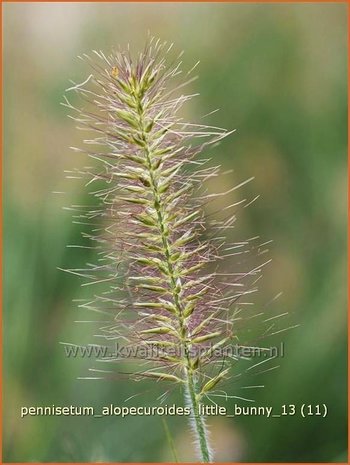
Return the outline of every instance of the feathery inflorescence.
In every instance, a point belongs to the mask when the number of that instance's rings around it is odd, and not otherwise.
[[[134,357],[142,362],[130,376],[156,379],[184,386],[187,399],[193,410],[193,420],[204,462],[210,459],[209,449],[205,445],[205,431],[203,419],[198,418],[198,407],[202,398],[215,390],[229,375],[231,360],[219,350],[234,340],[235,322],[240,318],[239,300],[250,291],[262,267],[227,273],[222,266],[224,258],[243,252],[250,247],[250,241],[229,245],[227,235],[235,221],[234,206],[244,206],[244,201],[226,206],[219,222],[217,215],[207,215],[206,204],[228,193],[211,194],[206,191],[206,182],[220,175],[220,168],[208,166],[208,160],[197,158],[200,153],[233,132],[205,125],[184,123],[180,114],[181,107],[193,96],[180,94],[180,89],[192,79],[190,71],[180,84],[175,84],[181,72],[179,59],[169,65],[166,59],[171,47],[152,39],[134,62],[129,52],[118,51],[106,57],[102,52],[94,52],[95,57],[82,56],[91,64],[92,73],[84,83],[71,87],[84,101],[83,108],[76,108],[66,100],[66,106],[77,113],[72,116],[81,127],[95,133],[94,139],[84,141],[94,149],[85,151],[100,164],[99,173],[89,169],[75,173],[87,177],[88,184],[98,183],[98,189],[93,192],[98,204],[79,214],[80,219],[98,225],[89,237],[96,245],[100,261],[84,271],[75,270],[95,283],[104,283],[105,291],[87,303],[85,307],[107,311],[114,320],[101,328],[101,335],[111,341],[120,341],[125,345],[147,349],[147,356],[134,353]]]

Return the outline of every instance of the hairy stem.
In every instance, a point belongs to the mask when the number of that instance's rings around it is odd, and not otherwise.
[[[190,407],[192,412],[193,420],[193,424],[198,439],[198,443],[201,455],[202,462],[206,463],[210,461],[210,455],[207,437],[207,431],[205,423],[203,418],[200,413],[200,402],[197,395],[196,390],[193,374],[190,370],[187,370],[187,377],[188,401]]]
[[[187,328],[181,300],[182,285],[180,280],[176,278],[174,266],[171,261],[171,244],[166,231],[168,230],[164,213],[164,208],[159,190],[157,181],[154,170],[152,166],[152,154],[148,137],[149,137],[145,127],[145,115],[142,106],[142,102],[138,99],[137,104],[140,121],[140,129],[141,137],[144,142],[144,150],[153,198],[154,206],[157,216],[158,229],[162,240],[164,259],[168,271],[169,279],[169,288],[176,310],[179,326],[178,331],[183,351],[184,357],[184,375],[186,387],[188,391],[188,400],[192,414],[194,431],[197,437],[201,455],[201,460],[206,463],[210,461],[210,455],[207,440],[207,435],[205,423],[200,413],[200,407],[199,396],[196,390],[194,375],[194,371],[190,354],[190,348],[187,341]]]

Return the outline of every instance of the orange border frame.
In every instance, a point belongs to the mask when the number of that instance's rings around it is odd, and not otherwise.
[[[350,210],[350,154],[349,145],[350,123],[350,94],[349,90],[350,86],[350,0],[260,0],[174,0],[170,1],[158,0],[102,0],[103,3],[267,3],[294,3],[298,4],[307,3],[338,3],[347,5],[348,45],[348,65],[347,69],[348,73],[348,199],[348,239],[347,243],[348,247],[347,255],[348,259],[348,337],[350,329],[350,234],[349,224]],[[36,1],[30,0],[25,1],[19,0],[0,0],[0,21],[2,26],[3,22],[2,7],[3,3],[78,3],[99,3],[99,0],[76,0],[73,2],[70,0],[52,0],[48,2],[41,0]],[[2,203],[3,199],[2,194],[2,185],[3,173],[2,169],[3,141],[3,115],[1,111],[0,116],[0,150],[1,154],[0,173],[1,184],[0,199],[1,210],[0,223],[0,232],[2,237],[3,228]],[[3,415],[2,403],[3,397],[2,384],[2,375],[0,379],[0,389],[1,393],[0,400],[0,464],[7,463],[2,461],[2,441],[3,425],[2,421]],[[220,465],[226,465],[229,463],[233,463],[245,465],[277,465],[277,463],[261,462],[256,462],[252,463],[248,462],[214,462]],[[2,271],[3,257],[2,242],[0,248],[0,297],[2,294],[3,273]],[[90,465],[95,462],[75,462],[71,463],[65,462],[50,462],[51,465]],[[0,369],[2,374],[3,367],[2,363],[3,351],[2,343],[3,339],[2,323],[0,326]],[[1,49],[0,74],[1,84],[0,93],[1,109],[3,101],[2,46]],[[350,407],[349,382],[348,385],[348,447],[350,436],[350,423],[349,419]],[[317,462],[310,463],[306,462],[285,462],[288,463],[296,463],[302,465],[317,465]],[[349,374],[350,344],[348,344],[348,382],[349,380]],[[349,464],[349,450],[348,452],[348,461],[343,463],[337,462],[338,465],[344,465]],[[0,321],[2,322],[2,301],[0,307]],[[142,463],[130,462],[126,464],[135,465],[142,465]],[[99,465],[109,465],[115,462],[110,462],[104,463],[100,462]],[[24,464],[11,462],[11,465],[24,465]],[[167,464],[176,464],[172,462],[160,462]],[[157,463],[148,463],[148,465],[157,465]],[[280,461],[278,465],[284,465]],[[321,462],[323,465],[328,462]],[[1,46],[2,44],[2,34],[1,36]]]

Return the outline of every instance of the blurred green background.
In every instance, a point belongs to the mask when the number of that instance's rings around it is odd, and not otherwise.
[[[84,159],[68,150],[71,145],[81,146],[81,136],[59,102],[70,78],[80,83],[91,72],[75,56],[98,48],[108,53],[114,45],[129,43],[136,52],[143,46],[148,31],[185,51],[184,62],[187,67],[199,60],[199,79],[187,90],[201,93],[186,109],[189,119],[201,122],[199,116],[219,107],[221,111],[208,118],[208,123],[238,130],[215,151],[215,161],[233,170],[231,185],[254,175],[256,180],[243,188],[245,195],[261,194],[259,201],[241,213],[232,239],[259,235],[265,240],[273,239],[272,263],[266,271],[259,301],[265,302],[281,290],[284,294],[275,304],[279,312],[291,312],[288,324],[300,324],[299,328],[281,335],[286,353],[280,368],[253,379],[242,379],[229,390],[232,395],[242,395],[242,385],[265,384],[265,388],[251,394],[258,405],[278,406],[293,403],[328,404],[328,417],[241,418],[217,418],[209,423],[218,461],[346,462],[346,203],[347,167],[346,4],[187,4],[25,3],[4,5],[4,221],[4,461],[28,462],[33,461],[156,461],[173,460],[160,417],[103,418],[75,417],[20,417],[20,407],[35,405],[119,405],[130,395],[140,393],[132,405],[154,405],[158,385],[123,381],[83,381],[76,378],[88,375],[89,360],[65,358],[62,342],[89,343],[96,328],[73,322],[83,318],[72,301],[83,295],[79,280],[57,270],[57,266],[77,268],[94,258],[89,250],[74,251],[65,245],[80,242],[80,229],[61,206],[87,201],[79,183],[64,180],[64,170],[82,166]],[[192,460],[193,448],[185,417],[167,419],[181,460]],[[65,191],[65,196],[53,195],[51,191]],[[175,393],[171,401],[182,402]]]

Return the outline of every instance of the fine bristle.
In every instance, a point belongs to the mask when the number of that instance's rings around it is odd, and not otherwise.
[[[134,60],[128,52],[117,51],[106,57],[103,52],[93,51],[93,58],[83,55],[93,71],[81,84],[73,83],[67,91],[77,93],[84,103],[79,109],[66,98],[64,104],[69,109],[79,128],[87,130],[91,138],[85,140],[86,152],[96,166],[74,171],[70,176],[84,179],[94,198],[94,207],[73,206],[76,222],[90,226],[90,232],[83,234],[98,250],[98,262],[87,266],[85,270],[68,270],[87,279],[85,285],[103,286],[103,290],[80,306],[109,316],[110,322],[101,327],[98,335],[111,343],[121,343],[129,357],[138,362],[130,376],[136,379],[148,379],[182,385],[194,406],[217,389],[230,377],[230,368],[236,356],[225,353],[224,348],[237,341],[236,329],[242,310],[248,303],[244,298],[255,292],[258,279],[268,260],[263,260],[260,265],[249,266],[243,257],[254,248],[259,256],[265,252],[265,244],[259,245],[259,237],[232,244],[228,241],[236,220],[236,211],[252,203],[256,199],[232,200],[232,193],[251,179],[217,193],[211,192],[208,187],[212,179],[220,180],[221,168],[198,156],[206,149],[234,132],[216,127],[184,122],[180,114],[181,108],[194,96],[181,94],[182,88],[193,80],[192,73],[197,64],[179,81],[181,74],[181,61],[168,58],[171,48],[168,44],[151,39],[141,54]],[[241,268],[228,271],[225,265],[233,256],[242,258]],[[108,362],[120,362],[120,355],[108,358]],[[218,211],[209,207],[220,199]],[[206,435],[205,423],[196,426]],[[212,457],[208,448],[203,458]],[[222,199],[226,195],[227,203],[223,208]]]

